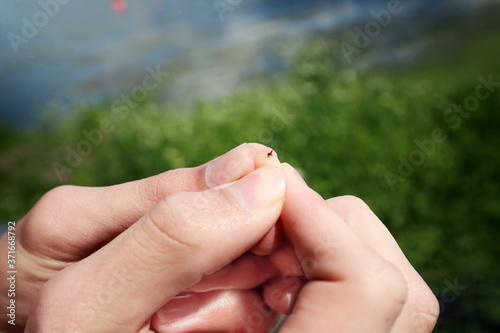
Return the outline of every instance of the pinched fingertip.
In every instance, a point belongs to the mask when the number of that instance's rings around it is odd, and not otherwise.
[[[208,189],[235,181],[241,178],[255,169],[255,164],[252,152],[248,144],[245,143],[239,146],[238,146],[221,156],[209,162],[205,168],[205,179]]]
[[[251,252],[257,255],[262,256],[266,256],[273,252],[277,248],[280,246],[284,238],[283,233],[283,229],[280,221],[278,220],[274,226],[269,231],[253,248],[252,246]]]
[[[280,166],[280,162],[278,156],[278,152],[276,151],[276,147],[270,147],[262,144],[256,143],[249,143],[248,146],[253,155],[254,160],[256,169],[263,166],[269,165]]]
[[[218,186],[238,180],[247,174],[261,167],[271,165],[276,166],[280,166],[280,162],[278,158],[277,153],[273,148],[257,143],[245,143],[240,145],[221,156],[209,162],[205,168],[205,180],[208,188],[212,188]]]

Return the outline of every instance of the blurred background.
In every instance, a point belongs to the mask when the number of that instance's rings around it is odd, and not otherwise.
[[[500,212],[500,0],[385,1],[259,0],[129,0],[123,14],[113,12],[110,1],[97,0],[77,1],[36,1],[1,1],[0,10],[0,223],[20,219],[45,191],[62,184],[97,186],[109,185],[145,177],[173,168],[199,165],[244,142],[259,142],[275,148],[281,158],[300,169],[309,184],[326,198],[348,193],[364,199],[392,232],[407,256],[434,291],[442,308],[435,332],[500,332],[500,268],[495,262],[499,258]]]

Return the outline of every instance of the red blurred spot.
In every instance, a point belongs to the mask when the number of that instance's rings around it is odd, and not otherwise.
[[[112,3],[112,7],[115,12],[119,14],[121,14],[125,11],[127,4],[126,5],[126,0],[113,0]]]

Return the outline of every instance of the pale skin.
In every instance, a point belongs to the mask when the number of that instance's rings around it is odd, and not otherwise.
[[[359,198],[341,197],[324,200],[308,186],[290,165],[280,163],[275,152],[268,157],[271,148],[256,144],[243,144],[217,159],[195,168],[173,170],[147,179],[104,188],[60,187],[46,194],[16,226],[17,245],[16,326],[10,326],[4,317],[0,326],[4,332],[74,332],[151,332],[153,327],[158,332],[267,332],[274,326],[281,312],[290,316],[279,332],[431,332],[440,309],[433,294],[405,257],[392,236],[382,223]],[[2,307],[7,305],[7,281],[2,278],[0,296]],[[1,239],[1,256],[6,257],[6,236]],[[0,268],[6,272],[6,261],[2,259]]]

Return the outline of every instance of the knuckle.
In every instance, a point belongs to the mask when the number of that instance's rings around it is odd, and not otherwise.
[[[356,196],[352,195],[346,195],[339,197],[342,200],[350,207],[355,207],[353,208],[360,207],[368,207],[364,201],[360,198]]]
[[[358,217],[359,216],[364,215],[368,212],[371,212],[371,210],[367,204],[360,198],[355,196],[350,195],[340,197],[340,199],[343,202],[344,208],[348,216],[354,217]]]
[[[406,304],[408,296],[408,289],[406,281],[400,270],[390,262],[383,260],[379,266],[374,272],[375,273],[368,277],[368,292],[373,299],[378,304],[394,310],[401,311],[404,305]]]
[[[64,185],[53,189],[44,194],[27,215],[26,226],[23,230],[22,238],[27,240],[26,243],[38,243],[37,240],[57,240],[64,236],[59,232],[62,217],[60,212],[64,211],[73,206],[74,193],[78,190],[78,186]]]
[[[62,205],[70,204],[73,195],[71,194],[79,188],[77,186],[69,185],[63,185],[54,188],[49,191],[42,196],[35,206],[36,209],[51,209],[55,207],[59,207]]]
[[[167,197],[170,193],[175,192],[170,188],[172,181],[179,178],[178,172],[179,170],[170,170],[137,182],[137,195],[141,202],[144,206],[150,206],[156,204],[161,200]]]
[[[158,188],[160,183],[160,179],[162,174],[160,174],[141,180],[137,182],[136,187],[137,197],[139,201],[138,204],[139,207],[147,207],[156,204],[160,199],[158,192]]]
[[[169,170],[138,182],[136,186],[137,196],[143,206],[151,206],[166,198],[172,194],[181,191],[197,191],[207,189],[199,184],[203,184],[200,167],[195,167],[193,168],[182,168],[173,170]]]
[[[190,240],[193,230],[191,221],[184,216],[183,211],[185,209],[190,209],[185,207],[185,201],[179,198],[184,197],[184,193],[177,193],[160,200],[157,206],[149,212],[146,215],[149,222],[157,232],[160,237],[160,241],[163,245],[165,242],[183,247],[194,247],[195,243]]]
[[[241,213],[240,209],[228,193],[223,189],[209,190],[201,192],[178,192],[168,196],[163,199],[151,210],[146,214],[147,224],[151,224],[153,230],[151,232],[158,236],[153,236],[159,244],[166,245],[188,247],[198,250],[203,247],[213,246],[217,241],[207,236],[216,233],[220,233],[220,230],[230,228],[227,222],[236,217],[240,217]]]
[[[360,221],[366,220],[374,216],[373,212],[369,207],[363,200],[358,197],[350,195],[341,196],[333,198],[328,201],[329,205],[349,224],[356,229],[359,225]]]
[[[419,293],[413,293],[409,299],[408,303],[408,308],[411,313],[410,332],[415,333],[425,333],[432,332],[440,313],[439,302],[427,285],[422,281],[422,286],[417,289]]]

